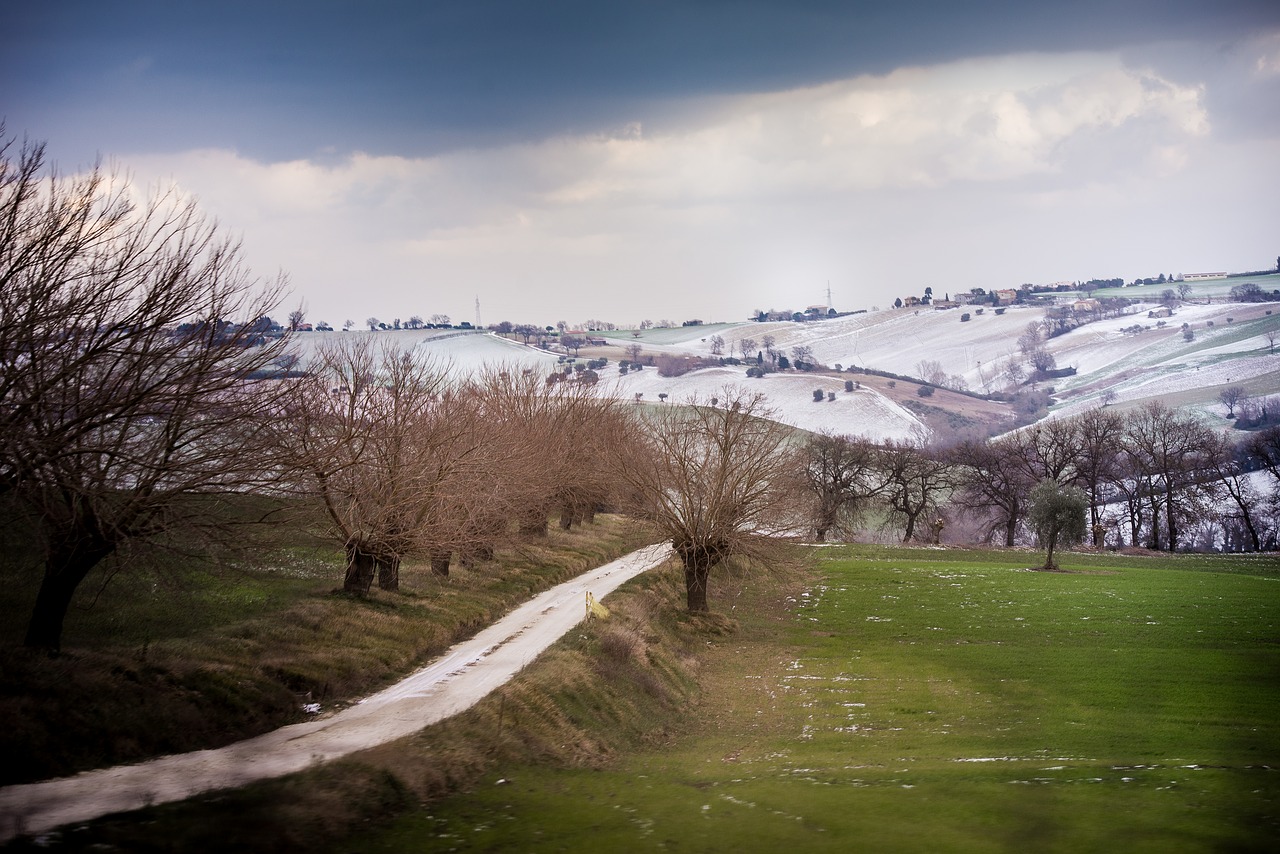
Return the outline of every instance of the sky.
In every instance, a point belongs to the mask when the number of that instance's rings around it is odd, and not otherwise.
[[[1280,4],[1270,0],[1084,0],[1074,3],[773,0],[699,2],[556,0],[221,2],[50,0],[6,5],[0,34],[0,113],[8,136],[46,141],[51,163],[64,175],[100,162],[147,188],[176,186],[243,243],[244,258],[261,277],[290,276],[289,305],[332,324],[437,315],[485,323],[733,321],[759,311],[831,303],[839,310],[886,308],[896,296],[1090,279],[1275,268],[1280,249]]]

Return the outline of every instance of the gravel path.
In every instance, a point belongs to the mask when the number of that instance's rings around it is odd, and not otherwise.
[[[0,841],[110,814],[183,799],[211,790],[239,787],[258,780],[285,775],[411,734],[467,709],[505,682],[584,618],[586,592],[599,599],[629,579],[664,562],[672,552],[667,543],[641,549],[544,592],[407,678],[345,710],[216,749],[166,756],[140,764],[90,771],[72,777],[0,788]]]

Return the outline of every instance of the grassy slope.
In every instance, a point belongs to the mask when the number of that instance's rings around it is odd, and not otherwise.
[[[0,571],[0,741],[0,784],[42,779],[162,754],[221,745],[304,718],[302,703],[316,701],[327,709],[377,690],[544,588],[634,549],[644,541],[645,533],[619,517],[601,515],[596,524],[500,551],[495,561],[468,569],[454,565],[450,581],[438,581],[424,565],[408,564],[402,570],[402,592],[355,598],[341,594],[341,558],[331,542],[310,538],[293,525],[253,532],[254,549],[222,553],[217,560],[180,551],[115,563],[86,582],[69,617],[62,655],[52,658],[19,647],[35,589],[30,556],[11,549]]]
[[[788,610],[779,608],[773,591],[747,589],[738,612],[743,628],[713,651],[704,696],[671,743],[587,774],[535,766],[499,768],[507,782],[416,811],[383,833],[343,843],[343,851],[684,850],[1078,851],[1117,848],[1129,851],[1274,850],[1280,839],[1279,737],[1272,720],[1279,699],[1280,566],[1275,559],[1071,557],[1068,574],[1025,572],[1026,554],[859,548],[825,554],[819,581]]]
[[[582,626],[477,708],[416,736],[323,768],[246,789],[107,820],[44,841],[60,850],[202,851],[206,850],[463,851],[688,850],[1077,851],[1117,847],[1135,851],[1274,850],[1280,839],[1280,788],[1274,772],[1280,748],[1273,722],[1280,654],[1276,646],[1280,567],[1274,557],[1069,556],[1064,574],[1028,572],[1029,553],[859,547],[815,551],[819,558],[808,570],[717,579],[712,604],[727,615],[694,621],[679,611],[679,573],[650,572],[608,598],[612,619]],[[460,786],[470,792],[440,799]]]

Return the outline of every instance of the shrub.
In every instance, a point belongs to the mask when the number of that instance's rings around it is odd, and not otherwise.
[[[922,385],[917,388],[917,394],[921,397],[931,397],[934,393],[934,386]]]
[[[844,387],[846,392],[852,392],[854,389],[854,381],[850,380],[845,380]]]
[[[813,393],[813,398],[814,402],[822,402],[825,396],[823,389],[815,389]]]

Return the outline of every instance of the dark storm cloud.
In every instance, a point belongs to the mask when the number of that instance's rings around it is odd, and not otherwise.
[[[1280,23],[1280,4],[1265,0],[1047,4],[1003,2],[967,3],[703,2],[606,3],[593,0],[545,3],[505,1],[470,3],[267,2],[183,3],[30,2],[9,10],[0,38],[1,112],[13,129],[48,138],[79,160],[97,151],[157,151],[204,146],[224,147],[271,160],[335,151],[420,154],[454,147],[594,130],[641,118],[652,121],[677,107],[672,99],[784,89],[917,64],[935,64],[966,57],[1030,51],[1099,50],[1193,38],[1224,40]]]

